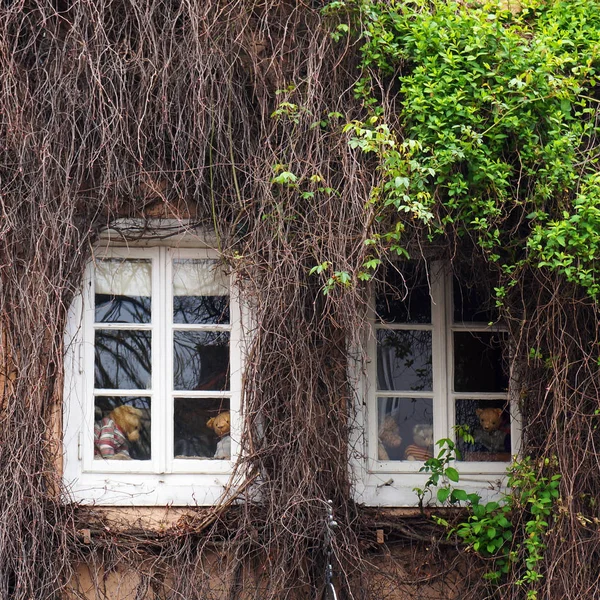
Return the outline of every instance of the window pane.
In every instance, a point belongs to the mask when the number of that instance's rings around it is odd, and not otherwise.
[[[151,385],[151,331],[131,331],[97,330],[95,334],[95,388],[106,389],[149,389]]]
[[[173,323],[205,324],[224,323],[229,323],[229,296],[228,279],[214,260],[173,260]]]
[[[151,261],[145,260],[106,259],[97,261],[95,269],[95,322],[126,323],[151,323]]]
[[[506,400],[486,400],[456,399],[456,425],[467,426],[474,439],[474,443],[468,445],[462,440],[458,440],[458,446],[462,456],[462,460],[469,461],[501,461],[506,462],[510,460],[511,445],[510,416]]]
[[[506,335],[501,333],[483,332],[454,332],[454,390],[458,392],[506,392],[508,387],[508,378],[503,360],[503,350],[506,343]]]
[[[412,263],[401,263],[395,266],[389,265],[386,272],[384,289],[377,294],[376,301],[376,311],[378,319],[383,322],[392,323],[431,323],[431,304],[430,291],[425,268],[421,265],[416,265]]]
[[[174,390],[229,390],[229,332],[174,331]]]
[[[378,459],[398,461],[403,460],[412,460],[423,461],[432,456],[433,444],[433,400],[428,398],[403,398],[399,397],[387,398],[379,397],[378,402]]]
[[[454,322],[482,322],[487,323],[496,321],[499,315],[496,307],[492,305],[492,297],[490,293],[482,293],[482,291],[474,287],[468,287],[461,284],[457,277],[453,277],[453,305]]]
[[[377,356],[378,390],[427,391],[432,391],[432,331],[402,330],[385,330],[379,329],[377,333]]]
[[[173,301],[173,322],[177,324],[218,324],[229,323],[229,296],[174,296]]]
[[[151,460],[151,413],[150,398],[144,397],[115,397],[99,396],[95,398],[94,437],[94,458],[100,460]]]
[[[174,402],[174,458],[208,458],[231,459],[231,444],[228,425],[229,421],[229,399],[204,399],[176,398]]]

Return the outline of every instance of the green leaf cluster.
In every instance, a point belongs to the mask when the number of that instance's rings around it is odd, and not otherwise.
[[[489,560],[485,578],[492,582],[498,583],[513,570],[519,574],[516,584],[525,588],[528,600],[535,600],[537,596],[536,585],[543,577],[539,570],[546,546],[544,539],[560,499],[560,474],[546,475],[545,471],[555,466],[555,461],[548,459],[537,462],[528,457],[513,462],[507,473],[507,489],[501,495],[499,501],[484,502],[480,493],[470,493],[454,485],[459,483],[460,475],[452,463],[461,456],[455,442],[449,438],[437,441],[439,449],[437,456],[428,459],[420,471],[430,474],[423,488],[415,488],[421,508],[426,496],[435,494],[438,503],[453,506],[464,505],[468,510],[467,518],[451,524],[445,519],[434,517],[437,522],[447,528],[450,536],[455,535],[480,556]],[[467,430],[460,427],[456,434],[471,443],[472,437]]]
[[[600,4],[595,0],[529,0],[517,15],[502,9],[499,2],[475,4],[440,0],[352,0],[337,3],[328,12],[344,10],[355,18],[347,34],[356,37],[361,45],[363,75],[354,90],[371,116],[347,125],[350,147],[378,156],[381,183],[372,190],[371,199],[382,218],[393,210],[404,226],[425,227],[430,237],[451,232],[473,237],[492,262],[499,263],[508,280],[518,277],[518,268],[527,263],[539,268],[557,271],[584,288],[594,298],[600,293],[595,275],[600,232],[598,220],[598,172],[597,113],[600,94],[597,77],[600,64]],[[395,103],[381,101],[386,89],[398,91]],[[393,241],[396,250],[402,246],[401,240]]]

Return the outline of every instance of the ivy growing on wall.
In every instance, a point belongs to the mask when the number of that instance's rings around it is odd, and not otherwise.
[[[346,126],[352,146],[377,156],[381,178],[370,197],[381,215],[393,207],[405,223],[418,224],[432,239],[451,231],[459,237],[470,236],[483,251],[488,261],[501,268],[507,285],[514,285],[524,264],[559,272],[595,298],[600,290],[595,275],[600,229],[598,225],[598,193],[597,106],[600,99],[597,82],[600,46],[600,9],[595,1],[528,1],[516,12],[501,9],[499,2],[471,3],[419,0],[408,2],[359,1],[330,3],[327,12],[349,11],[350,26],[341,23],[333,36],[348,35],[359,39],[362,73],[354,92],[368,109],[369,117]],[[506,289],[500,288],[497,295],[501,300]]]
[[[410,1],[346,0],[329,4],[283,0],[96,0],[6,0],[0,4],[0,536],[0,596],[17,600],[59,597],[71,586],[77,561],[96,566],[95,596],[102,598],[101,573],[123,565],[137,576],[139,598],[151,592],[158,598],[252,597],[270,599],[316,597],[325,576],[324,519],[330,499],[340,525],[331,548],[339,590],[348,598],[381,598],[400,589],[419,598],[422,575],[411,577],[387,554],[384,573],[369,556],[378,551],[376,527],[409,550],[418,543],[437,569],[427,584],[443,583],[444,535],[436,537],[430,522],[385,521],[354,503],[348,459],[361,449],[350,447],[356,391],[348,374],[354,367],[370,292],[381,262],[391,256],[437,256],[467,273],[466,284],[494,286],[512,337],[511,371],[523,415],[525,448],[535,466],[556,455],[543,476],[559,482],[562,503],[543,537],[544,552],[535,569],[543,576],[530,587],[542,598],[599,597],[597,499],[600,494],[600,454],[596,252],[598,247],[597,136],[600,9],[593,1],[526,0],[515,14],[492,4]],[[124,217],[145,220],[141,228],[156,238],[198,225],[212,230],[253,311],[252,346],[245,361],[243,457],[236,470],[250,484],[206,515],[199,509],[167,531],[118,537],[97,513],[72,504],[60,478],[61,440],[56,416],[61,414],[64,321],[100,231],[119,225]],[[462,598],[520,598],[522,573],[508,570],[493,590],[481,581],[482,564],[474,560],[460,581]],[[522,537],[530,506],[516,506],[514,534]],[[152,227],[156,218],[167,219],[170,229]],[[77,532],[92,527],[89,545]]]

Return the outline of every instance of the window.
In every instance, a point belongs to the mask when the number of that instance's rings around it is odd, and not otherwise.
[[[373,329],[369,344],[370,358],[364,419],[366,430],[366,467],[359,493],[366,503],[388,505],[414,505],[417,500],[412,488],[423,484],[425,477],[419,471],[424,461],[435,451],[434,442],[445,437],[455,438],[454,425],[468,426],[476,441],[470,445],[458,440],[462,456],[458,467],[462,477],[461,482],[479,489],[500,478],[518,445],[517,418],[509,400],[509,379],[507,369],[507,335],[503,327],[495,324],[496,316],[476,290],[465,288],[441,262],[429,265],[408,263],[388,266],[385,290],[375,295]]]
[[[237,451],[240,378],[240,315],[228,276],[219,265],[215,254],[208,250],[162,246],[149,248],[112,248],[97,252],[87,271],[83,293],[75,305],[68,334],[69,362],[65,407],[65,477],[76,500],[112,504],[148,505],[161,504],[211,504],[218,498],[228,480]]]

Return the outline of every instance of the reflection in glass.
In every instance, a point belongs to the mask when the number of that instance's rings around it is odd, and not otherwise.
[[[379,389],[384,390],[432,391],[432,331],[402,330],[388,330],[378,329],[377,334],[377,359],[378,385]]]
[[[219,435],[215,430],[213,419],[224,421],[225,417],[223,413],[229,413],[229,399],[218,399],[176,398],[174,402],[174,458],[214,458],[227,459],[231,457],[229,432],[216,426]]]
[[[473,286],[469,287],[462,285],[457,277],[453,277],[453,318],[455,323],[470,322],[478,322],[487,323],[496,321],[499,315],[496,307],[492,305],[492,296],[489,292],[485,294],[480,290]]]
[[[229,332],[179,331],[174,331],[174,390],[229,390]]]
[[[180,259],[173,261],[173,323],[197,324],[229,323],[229,283],[228,278],[215,260]]]
[[[102,323],[151,323],[151,262],[147,260],[106,259],[97,261],[95,269],[95,322]]]
[[[94,458],[98,460],[151,460],[151,419],[150,398],[144,397],[119,397],[97,396],[95,400],[94,431]]]
[[[173,322],[177,324],[220,324],[229,323],[229,296],[175,296],[173,299]]]
[[[99,323],[151,323],[151,297],[111,295],[95,294],[95,321]]]
[[[503,350],[506,343],[506,335],[502,333],[482,332],[454,332],[454,390],[458,392],[505,392],[508,387],[508,378],[503,360]]]
[[[429,398],[378,397],[378,459],[395,461],[406,460],[424,461],[431,456],[433,440],[433,400]]]
[[[474,439],[474,443],[468,445],[462,440],[458,439],[458,447],[462,455],[462,460],[469,461],[501,461],[506,462],[510,460],[511,445],[510,416],[506,400],[488,400],[456,399],[456,424],[462,426],[467,426]]]
[[[95,335],[95,388],[106,389],[149,389],[151,385],[151,331],[96,330]]]
[[[376,295],[376,312],[379,320],[388,323],[417,323],[422,324],[431,323],[431,302],[429,285],[426,271],[423,265],[417,265],[413,263],[399,263],[395,265],[389,265],[385,274],[385,287]]]

